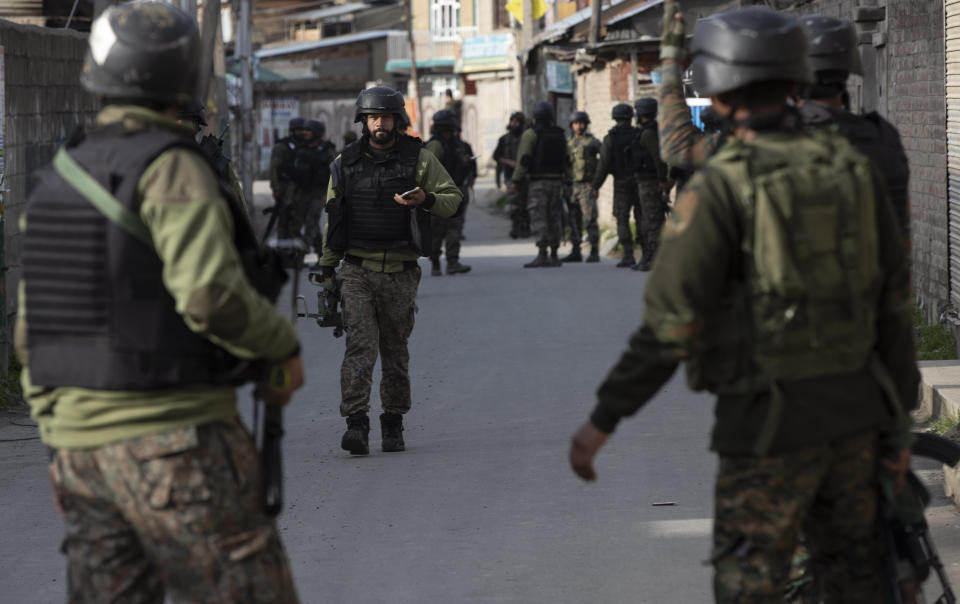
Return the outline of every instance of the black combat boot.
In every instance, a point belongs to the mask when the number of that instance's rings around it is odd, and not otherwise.
[[[625,251],[621,260],[616,265],[617,268],[629,268],[635,266],[635,260],[632,248],[630,251]]]
[[[364,412],[358,412],[346,417],[347,429],[342,438],[341,447],[354,455],[365,455],[369,454],[369,447],[368,443],[370,426],[368,415]]]
[[[643,272],[648,272],[651,268],[651,263],[644,257],[637,263],[631,267],[631,270]]]
[[[577,243],[575,243],[571,252],[571,253],[561,259],[561,262],[565,263],[570,262],[582,262],[583,258],[580,245]]]
[[[551,246],[551,248],[548,267],[558,267],[562,266],[562,262],[558,256],[558,246]]]
[[[534,260],[528,263],[524,264],[524,268],[533,268],[544,267],[548,266],[550,261],[547,254],[545,246],[540,246],[538,254]]]
[[[405,445],[403,437],[403,432],[402,415],[393,413],[384,413],[380,415],[382,439],[382,451],[387,452],[399,452],[405,450]]]
[[[442,271],[440,262],[439,258],[431,258],[431,276],[442,276]]]
[[[586,260],[587,263],[595,263],[600,262],[599,251],[597,244],[591,244],[591,250]]]
[[[464,265],[460,263],[458,259],[447,259],[446,272],[449,275],[455,274],[466,273],[470,271],[472,267],[468,265]]]

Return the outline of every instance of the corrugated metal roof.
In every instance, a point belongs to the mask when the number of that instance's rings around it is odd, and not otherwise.
[[[568,30],[590,19],[592,8],[588,6],[572,15],[553,24],[543,30],[534,37],[533,43],[534,47],[535,45],[561,37],[566,34]],[[603,7],[603,12],[630,0],[612,0],[609,5]]]
[[[664,0],[654,0],[642,6],[636,7],[626,12],[616,16],[605,22],[606,27],[631,18],[650,9],[663,4]]]
[[[4,0],[0,2],[0,17],[23,16],[43,16],[43,0]]]
[[[406,34],[399,30],[375,30],[327,38],[317,41],[297,42],[257,51],[255,55],[259,59],[308,51],[326,47],[359,42],[386,37],[392,33]]]
[[[343,15],[361,11],[372,7],[372,5],[364,3],[349,3],[347,4],[289,14],[284,17],[285,21],[317,20],[325,18]]]

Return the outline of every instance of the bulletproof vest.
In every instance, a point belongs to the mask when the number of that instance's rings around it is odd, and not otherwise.
[[[43,169],[27,203],[23,261],[31,377],[35,384],[47,387],[78,387],[112,390],[146,390],[192,384],[240,383],[246,378],[239,373],[246,365],[188,328],[163,283],[163,264],[152,245],[135,237],[109,219],[52,167]],[[146,168],[163,152],[176,146],[196,149],[199,162],[203,156],[194,140],[156,129],[125,133],[120,125],[94,130],[87,138],[76,134],[65,148],[70,157],[135,216],[139,216],[138,184]],[[280,275],[250,274],[268,265],[277,270],[277,263],[261,258],[254,234],[238,201],[228,197],[234,221],[238,250],[253,285],[275,300],[284,278]]]
[[[535,125],[534,129],[537,135],[536,145],[534,149],[530,171],[530,175],[547,174],[563,174],[567,165],[566,140],[563,129],[555,126],[547,126]]]
[[[629,150],[637,134],[637,129],[630,126],[620,126],[619,125],[610,129],[608,134],[611,138],[612,148],[612,163],[610,171],[616,179],[632,179],[635,171]]]
[[[464,142],[453,136],[449,140],[433,137],[430,142],[437,141],[443,146],[443,155],[441,162],[447,172],[451,177],[457,186],[462,186],[467,179],[470,173],[470,163],[468,158],[465,154]]]
[[[735,196],[742,236],[737,272],[704,336],[702,350],[686,364],[691,387],[727,394],[778,392],[778,383],[861,371],[869,367],[877,338],[876,323],[882,281],[876,225],[878,212],[870,163],[839,134],[812,131],[793,135],[783,132],[746,143],[736,140],[727,143],[705,167],[707,178],[718,176]]]
[[[329,181],[328,152],[328,142],[324,141],[316,147],[311,147],[306,145],[298,146],[288,157],[282,170],[298,187],[310,188],[325,185]]]
[[[868,157],[883,176],[886,186],[886,191],[896,213],[904,235],[908,237],[910,221],[908,204],[909,190],[909,163],[898,132],[895,127],[875,112],[860,116],[844,111],[830,108],[808,101],[799,109],[805,125],[817,128],[836,126],[856,149]]]
[[[574,179],[579,182],[592,182],[598,165],[598,144],[596,138],[591,134],[585,133],[582,138],[572,137],[568,140],[568,145],[573,164]]]
[[[655,134],[657,126],[656,121],[651,121],[644,125],[635,129],[636,133],[633,138],[627,150],[627,154],[631,163],[633,170],[637,177],[647,179],[657,177],[657,167],[656,160],[650,153],[642,143],[642,136],[648,129],[652,128]]]
[[[341,155],[342,179],[346,212],[347,247],[375,250],[385,250],[412,245],[411,236],[411,209],[396,202],[392,197],[417,187],[416,171],[421,145],[420,140],[402,135],[393,148],[386,152],[367,153],[369,148],[365,138],[347,147]]]

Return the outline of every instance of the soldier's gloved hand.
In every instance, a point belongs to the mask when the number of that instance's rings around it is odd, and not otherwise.
[[[569,457],[571,466],[576,475],[584,480],[592,482],[596,480],[596,474],[593,467],[593,460],[596,454],[610,436],[597,428],[587,420],[573,436]]]
[[[294,356],[283,361],[273,363],[267,366],[263,378],[257,386],[257,396],[267,404],[284,406],[289,402],[294,392],[303,386],[304,378],[301,358],[299,352]]]
[[[675,59],[682,62],[686,54],[685,45],[685,22],[678,0],[664,0],[664,15],[661,45],[660,59]]]

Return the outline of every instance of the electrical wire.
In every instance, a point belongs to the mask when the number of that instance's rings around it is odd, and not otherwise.
[[[67,21],[63,29],[69,29],[76,10],[79,2],[79,0],[74,0],[73,6]]]

